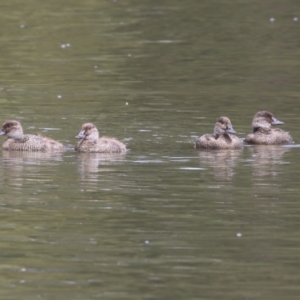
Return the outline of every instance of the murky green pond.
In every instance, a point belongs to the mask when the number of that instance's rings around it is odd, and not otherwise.
[[[0,152],[0,299],[8,299],[299,299],[300,238],[299,233],[300,195],[300,126],[299,111],[300,82],[299,1],[251,1],[233,0],[203,1],[155,0],[61,1],[14,0],[0,4],[0,123],[8,119],[19,119],[27,133],[42,134],[62,141],[69,148],[64,154],[12,153]],[[251,131],[251,119],[257,110],[269,110],[285,123],[282,128],[292,134],[296,144],[290,147],[246,147],[241,151],[196,151],[192,143],[197,136],[212,132],[216,119],[222,115],[229,116],[239,137],[243,137]],[[76,154],[74,150],[75,138],[82,124],[89,121],[96,124],[102,134],[116,137],[126,143],[131,150],[125,155]]]

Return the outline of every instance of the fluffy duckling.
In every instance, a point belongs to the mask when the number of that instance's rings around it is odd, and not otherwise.
[[[267,111],[260,111],[255,114],[252,123],[253,133],[248,134],[246,138],[245,137],[245,142],[249,144],[266,145],[278,145],[289,144],[294,143],[292,138],[290,134],[278,128],[271,128],[272,125],[279,125],[284,124],[284,122],[277,120],[271,112]]]
[[[80,132],[75,138],[81,139],[75,148],[75,150],[79,152],[102,153],[126,153],[126,145],[116,139],[107,137],[103,137],[99,138],[99,133],[97,128],[94,124],[90,123],[83,124]]]
[[[14,120],[10,120],[5,122],[0,130],[0,135],[6,135],[7,137],[2,146],[4,150],[29,151],[63,151],[64,147],[61,143],[50,138],[38,135],[26,134],[23,133],[23,129],[19,121]]]
[[[216,122],[214,130],[214,134],[206,134],[198,138],[196,142],[196,149],[209,149],[213,150],[232,149],[243,149],[243,142],[239,138],[232,134],[236,133],[232,126],[230,119],[226,117],[220,117]]]

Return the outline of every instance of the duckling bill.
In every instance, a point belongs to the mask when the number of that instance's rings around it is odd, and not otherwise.
[[[294,143],[294,142],[290,134],[278,128],[272,128],[272,125],[281,125],[285,123],[277,119],[276,119],[272,113],[268,111],[258,111],[254,116],[252,123],[252,128],[253,132],[248,134],[245,139],[245,143],[251,144],[262,145],[277,145],[290,144]]]
[[[218,119],[215,125],[213,134],[205,134],[198,138],[196,142],[196,149],[208,149],[212,150],[233,149],[243,149],[243,141],[234,135],[236,132],[233,127],[229,118],[223,116]]]
[[[103,137],[99,138],[99,132],[96,126],[92,122],[83,124],[80,132],[75,138],[81,139],[77,145],[76,144],[75,150],[78,152],[101,153],[126,153],[126,145],[116,139],[107,137]]]
[[[16,151],[42,151],[40,152],[49,151],[63,151],[64,147],[61,143],[50,138],[38,135],[26,134],[23,133],[23,129],[19,121],[14,120],[10,120],[5,122],[0,130],[0,135],[6,135],[7,137],[2,146],[3,150]]]

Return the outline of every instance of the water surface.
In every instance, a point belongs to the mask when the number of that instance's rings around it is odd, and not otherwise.
[[[0,5],[1,25],[0,34],[1,47],[0,120],[17,119],[22,122],[25,132],[35,134],[39,133],[62,141],[69,150],[63,154],[13,153],[2,151],[0,177],[1,254],[0,275],[0,297],[4,299],[200,299],[298,299],[299,291],[299,197],[300,122],[298,117],[299,79],[299,22],[295,20],[299,2],[261,1],[143,1],[53,1],[46,3],[14,0]],[[244,137],[251,129],[251,119],[257,110],[269,110],[285,123],[282,128],[290,132],[296,142],[295,146],[246,147],[240,151],[195,151],[193,142],[197,136],[212,132],[216,119],[222,115],[229,116],[239,137]],[[125,142],[131,150],[125,155],[76,154],[73,149],[75,138],[82,124],[88,121],[95,123],[102,134],[116,137]]]

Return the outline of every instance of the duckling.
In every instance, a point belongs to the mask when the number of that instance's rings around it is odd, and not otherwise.
[[[61,143],[50,138],[38,135],[26,134],[23,133],[23,129],[19,121],[14,120],[4,121],[2,128],[0,130],[0,135],[6,135],[7,137],[2,146],[2,149],[12,151],[10,150],[23,151],[43,151],[41,152],[50,151],[63,151],[64,147]]]
[[[264,145],[277,145],[290,144],[294,143],[294,142],[290,134],[278,128],[271,128],[272,125],[280,125],[284,124],[284,122],[277,120],[271,112],[267,111],[258,111],[254,116],[252,123],[253,133],[248,134],[244,141],[249,144]]]
[[[232,126],[231,122],[229,118],[223,116],[218,119],[215,125],[214,130],[214,134],[207,134],[203,135],[197,139],[196,144],[196,149],[209,149],[213,150],[232,149],[243,149],[243,142],[239,138],[232,134],[236,133]]]
[[[80,132],[75,138],[81,139],[75,148],[76,152],[110,153],[126,153],[126,145],[116,139],[107,137],[103,137],[99,138],[99,133],[97,128],[94,124],[90,123],[83,124]]]

